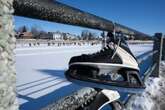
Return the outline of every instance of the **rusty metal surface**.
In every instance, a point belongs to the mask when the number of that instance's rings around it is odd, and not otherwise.
[[[126,34],[130,34],[135,36],[136,37],[150,37],[149,35],[139,32],[135,30],[119,24],[117,23],[113,23],[112,21],[105,19],[89,13],[81,11],[81,10],[74,8],[64,4],[60,3],[56,1],[50,0],[14,0],[14,5],[15,13],[13,14],[20,16],[28,17],[33,18],[44,20],[61,23],[72,25],[80,26],[85,27],[101,30],[108,31],[113,31],[114,27],[114,24],[117,32],[122,32]]]

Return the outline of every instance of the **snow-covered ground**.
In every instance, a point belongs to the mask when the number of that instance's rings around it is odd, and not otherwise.
[[[20,48],[20,47],[15,49],[16,56],[16,60],[17,82],[17,91],[21,110],[36,110],[41,108],[52,102],[72,93],[72,92],[81,88],[83,88],[79,86],[67,81],[64,76],[64,71],[67,69],[69,60],[72,56],[83,54],[87,54],[95,52],[100,50],[101,49],[101,45],[95,45],[93,46],[89,45],[85,45],[83,46],[67,46],[57,47],[53,46],[41,47],[28,47]],[[143,53],[152,49],[152,44],[139,44],[135,45],[130,45],[130,47],[134,54],[137,56]]]
[[[162,62],[161,65],[160,70],[160,74],[159,78],[152,78],[152,77],[148,79],[147,79],[145,83],[146,87],[145,91],[141,94],[132,96],[127,105],[127,110],[165,110],[165,79],[164,81],[165,77],[165,62]]]

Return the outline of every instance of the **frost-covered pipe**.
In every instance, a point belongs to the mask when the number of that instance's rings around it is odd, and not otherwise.
[[[13,2],[13,0],[0,0],[0,110],[18,110],[18,105],[16,97],[16,73],[14,63],[15,65],[14,54],[13,49],[15,48],[16,38],[15,40],[14,33],[13,29],[14,30],[12,14],[14,11],[12,6]]]
[[[39,19],[51,21],[61,23],[67,24],[80,26],[85,27],[107,31],[113,32],[114,28],[114,24],[116,32],[121,32],[126,34],[133,35],[136,37],[147,38],[151,39],[151,36],[127,27],[120,24],[116,23],[113,22],[104,18],[91,14],[80,10],[69,6],[58,2],[54,0],[14,0],[15,15],[22,16]]]
[[[120,97],[119,93],[116,91],[108,90],[104,90],[96,91],[95,89],[87,87],[86,87],[82,89],[78,91],[77,91],[71,95],[63,98],[60,100],[56,102],[51,104],[41,110],[83,110],[81,109],[86,110],[99,110],[106,105],[110,103],[119,99]]]
[[[86,103],[91,100],[92,101],[98,92],[95,89],[86,87],[84,88],[79,90],[70,95],[63,98],[59,100],[58,101],[51,104],[42,109],[43,110],[75,110],[77,109],[82,105]]]

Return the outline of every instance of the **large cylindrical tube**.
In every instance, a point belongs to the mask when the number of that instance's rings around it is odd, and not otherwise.
[[[115,24],[116,31],[121,32],[125,34],[129,34],[140,37],[151,37],[143,33],[139,32],[127,27],[111,21],[97,16],[80,10],[69,6],[52,0],[14,0],[15,15],[28,17],[33,18],[50,21],[67,24],[79,26],[86,27],[94,29],[102,30],[107,31],[113,31],[114,27],[114,24]]]

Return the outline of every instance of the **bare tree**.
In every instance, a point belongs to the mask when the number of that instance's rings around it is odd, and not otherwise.
[[[31,33],[33,34],[34,38],[39,39],[40,38],[41,28],[39,26],[35,25],[31,27]]]
[[[29,30],[27,26],[24,25],[20,27],[17,29],[17,32],[23,33],[24,32],[28,32]]]
[[[84,40],[95,40],[97,38],[97,34],[89,31],[90,30],[83,30],[81,34],[81,38]]]

